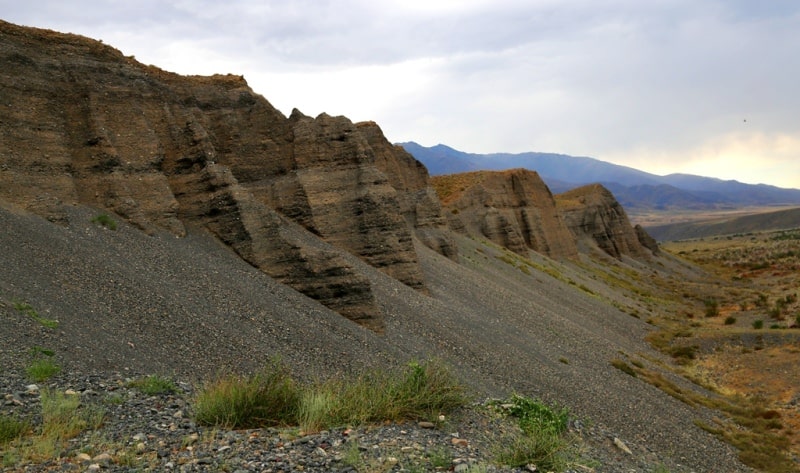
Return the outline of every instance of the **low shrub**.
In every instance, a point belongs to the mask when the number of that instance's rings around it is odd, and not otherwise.
[[[737,321],[737,319],[736,318],[732,316],[727,316],[724,322],[725,325],[732,325],[736,323]]]
[[[763,320],[755,320],[752,325],[754,329],[762,329],[764,324]]]

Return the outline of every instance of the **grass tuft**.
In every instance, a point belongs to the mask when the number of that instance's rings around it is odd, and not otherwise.
[[[24,420],[4,414],[0,414],[0,445],[3,445],[12,441],[20,437],[30,428],[28,422]]]
[[[404,371],[398,372],[376,370],[355,376],[335,378],[302,387],[291,378],[285,368],[276,362],[262,373],[249,377],[235,376],[222,378],[202,388],[195,401],[195,410],[198,423],[236,428],[259,427],[267,425],[298,425],[307,433],[341,425],[392,420],[432,419],[466,403],[463,389],[449,370],[439,363],[410,363]]]
[[[520,433],[504,437],[494,444],[494,460],[500,464],[515,467],[522,467],[533,463],[544,471],[563,471],[571,464],[576,456],[564,435],[567,429],[569,416],[567,409],[552,407],[538,400],[514,394],[508,401],[499,404],[505,414],[518,419]]]
[[[92,218],[91,222],[102,226],[111,230],[117,230],[117,224],[115,220],[106,214],[99,214]]]
[[[35,382],[43,382],[61,371],[61,367],[49,357],[47,358],[38,358],[32,361],[30,365],[26,368],[26,372],[29,378]]]
[[[209,383],[201,389],[195,400],[195,412],[198,423],[229,428],[253,428],[265,426],[288,425],[295,421],[301,393],[285,368],[276,362],[272,364],[257,374],[249,377],[232,375],[221,377]]]

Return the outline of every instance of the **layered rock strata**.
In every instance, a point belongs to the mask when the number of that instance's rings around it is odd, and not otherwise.
[[[632,226],[623,208],[615,198],[612,193],[600,184],[593,184],[578,188],[556,196],[556,201],[560,212],[571,231],[579,238],[587,238],[603,251],[614,258],[619,258],[625,255],[635,258],[647,258],[651,253],[640,241],[646,234],[643,229],[639,232]]]
[[[112,48],[84,37],[0,23],[0,198],[58,222],[64,222],[63,205],[78,203],[115,213],[147,232],[167,231],[182,237],[190,225],[207,228],[253,265],[362,324],[380,331],[380,314],[367,281],[340,254],[344,249],[411,287],[425,289],[413,244],[413,236],[451,258],[457,253],[448,236],[441,210],[427,183],[427,170],[401,149],[390,146],[377,126],[370,123],[357,125],[342,117],[308,117],[295,110],[288,119],[252,90],[241,76],[184,77],[141,64]],[[324,248],[297,233],[283,231],[292,221],[327,243]]]
[[[452,228],[469,235],[482,237],[519,254],[525,255],[532,250],[554,258],[574,258],[578,255],[575,239],[559,214],[552,194],[536,172],[523,169],[515,169],[501,172],[491,172],[485,171],[447,176],[438,176],[431,179],[442,199]]]

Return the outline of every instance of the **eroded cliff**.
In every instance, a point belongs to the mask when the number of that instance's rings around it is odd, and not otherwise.
[[[427,183],[427,170],[402,150],[389,144],[376,124],[355,124],[343,117],[307,117],[297,111],[287,118],[261,96],[253,92],[241,76],[184,77],[141,64],[110,47],[85,37],[0,23],[0,198],[57,222],[65,222],[64,205],[78,203],[118,214],[147,232],[167,231],[182,237],[190,226],[203,226],[264,272],[368,327],[381,331],[382,319],[368,282],[340,253],[345,250],[410,286],[424,291],[425,284],[413,245],[414,235],[436,250],[455,259],[457,250],[448,237],[441,210]],[[318,236],[320,243],[302,232]]]
[[[453,229],[474,236],[480,236],[522,255],[531,250],[556,258],[573,258],[577,256],[575,240],[559,214],[552,194],[536,172],[523,169],[515,169],[501,172],[484,171],[446,176],[437,176],[431,179],[440,196]]]

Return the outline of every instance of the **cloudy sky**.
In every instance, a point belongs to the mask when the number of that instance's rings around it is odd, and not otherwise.
[[[354,121],[375,120],[391,142],[415,141],[428,147],[439,143],[474,153],[540,151],[589,156],[659,174],[679,172],[800,188],[800,2],[793,0],[391,0],[140,0],[134,1],[0,0],[0,18],[14,23],[76,33],[101,40],[144,63],[182,74],[234,73],[244,75],[251,87],[287,115],[296,107],[308,115],[345,115]]]

